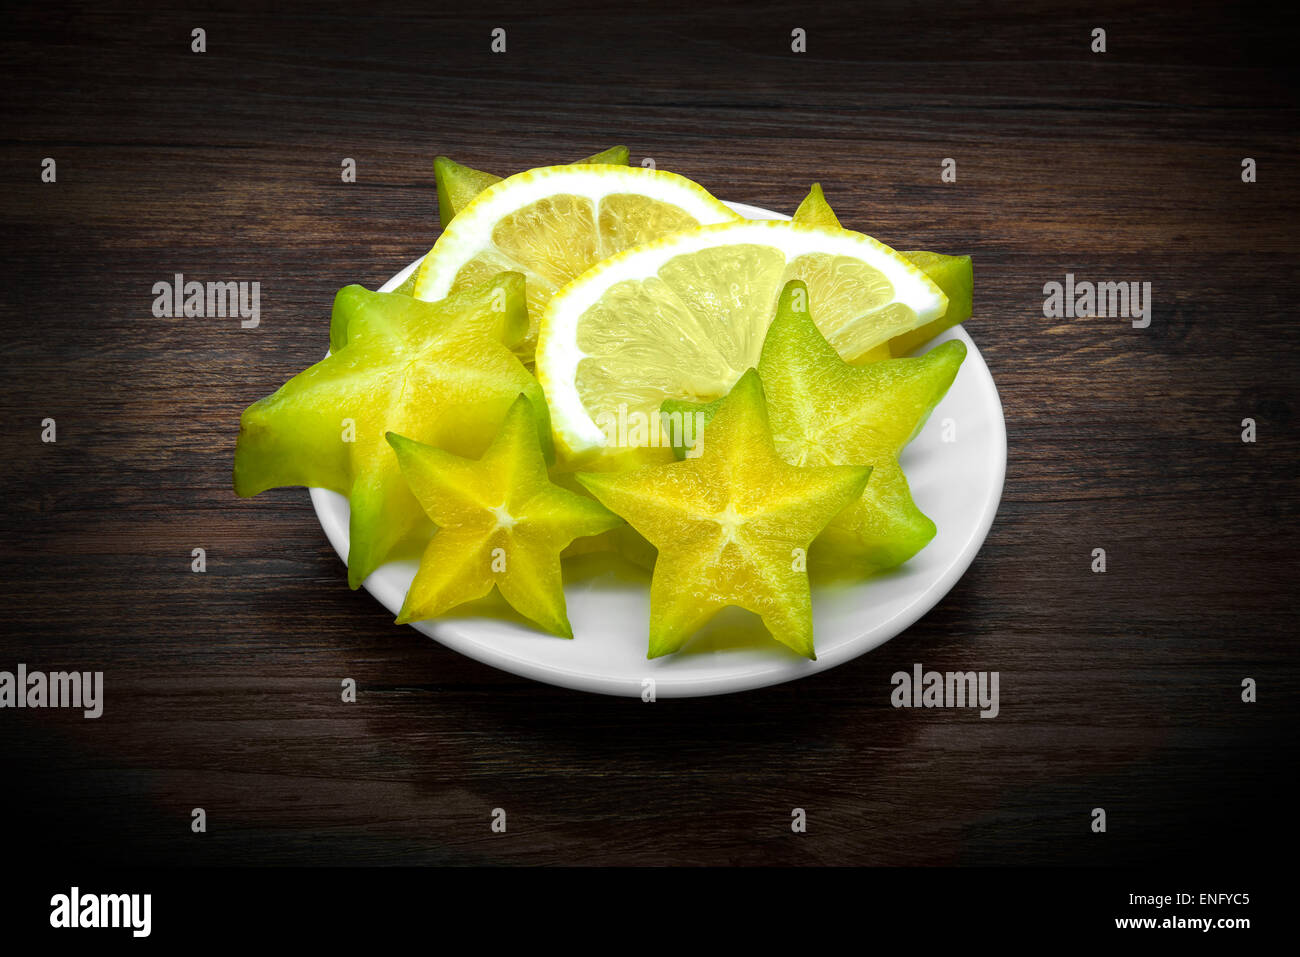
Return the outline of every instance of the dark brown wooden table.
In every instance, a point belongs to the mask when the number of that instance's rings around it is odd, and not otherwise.
[[[1094,864],[1256,859],[1293,833],[1297,518],[1297,107],[1289,78],[1296,18],[1223,3],[1054,5],[773,3],[703,7],[567,3],[455,13],[323,2],[217,13],[109,2],[88,7],[33,4],[10,15],[0,44],[4,362],[0,668],[104,670],[106,713],[92,722],[65,711],[0,710],[0,775],[7,846],[101,863]],[[333,291],[351,281],[376,287],[438,236],[431,161],[438,152],[499,173],[576,158],[618,142],[735,200],[789,211],[817,179],[846,223],[900,248],[972,253],[977,267],[973,335],[1000,386],[1010,443],[1006,492],[992,533],[969,573],[928,616],[879,650],[813,679],[737,696],[645,703],[568,692],[491,670],[398,626],[366,592],[352,593],[301,488],[237,501],[229,482],[239,411],[323,354]],[[890,708],[890,674],[916,664],[1001,673],[1001,714]],[[1042,286],[1070,272],[1083,280],[1152,282],[1154,320],[1142,331],[1117,318],[1044,319]],[[154,318],[152,286],[180,272],[190,279],[260,281],[262,321]],[[341,678],[359,682],[359,702],[340,703]],[[208,833],[190,833],[192,808],[207,809]],[[489,53],[494,26],[507,29],[507,53]],[[794,806],[808,810],[808,833],[791,834]],[[508,809],[508,833],[489,830],[494,807]],[[1092,28],[1107,29],[1107,53],[1090,52]],[[791,53],[791,29],[807,30],[807,54]],[[1092,808],[1107,809],[1107,833],[1091,833]],[[957,183],[940,182],[942,159],[957,160]],[[357,183],[341,182],[342,158],[357,160]],[[206,29],[207,53],[190,52],[194,27]],[[194,547],[206,549],[207,573],[190,572]],[[41,182],[42,158],[57,160],[57,182]],[[1095,547],[1107,549],[1108,572],[1090,571]],[[1258,681],[1258,702],[1240,701],[1245,677]],[[1242,183],[1244,157],[1256,159],[1258,182]],[[43,419],[57,421],[57,443],[41,442]],[[1241,441],[1243,418],[1257,421],[1257,442]]]

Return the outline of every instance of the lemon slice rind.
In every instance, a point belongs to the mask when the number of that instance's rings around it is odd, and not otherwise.
[[[477,196],[455,216],[422,264],[413,289],[415,297],[432,302],[447,297],[461,267],[477,257],[504,260],[508,268],[522,271],[530,281],[545,281],[532,270],[500,251],[492,240],[493,227],[504,217],[549,197],[565,195],[588,199],[597,210],[602,199],[613,194],[636,194],[674,205],[701,224],[726,223],[740,218],[698,184],[673,172],[646,168],[603,165],[559,165],[528,170],[495,183]]]

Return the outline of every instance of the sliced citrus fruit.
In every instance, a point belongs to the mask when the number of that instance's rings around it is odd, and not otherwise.
[[[444,156],[437,156],[434,162],[435,179],[439,210],[440,225],[445,229],[458,212],[471,202],[482,191],[502,180],[501,176],[464,166]],[[627,147],[619,145],[577,161],[573,165],[608,165],[627,166],[630,154]],[[417,268],[394,292],[413,296],[419,273]]]
[[[643,245],[597,265],[554,296],[542,320],[535,369],[550,404],[558,445],[568,459],[658,459],[671,444],[656,436],[659,407],[667,398],[706,402],[726,394],[745,370],[756,364],[782,288],[790,279],[802,279],[818,308],[818,327],[845,360],[856,361],[897,336],[943,315],[948,301],[942,292],[921,270],[890,248],[860,233],[781,222],[744,221],[701,228]]]
[[[458,213],[482,191],[501,181],[502,177],[462,165],[444,156],[437,156],[434,162],[435,177],[441,225],[444,229]],[[625,146],[616,146],[577,161],[573,165],[612,165],[627,166],[629,158],[629,149]]]
[[[704,224],[732,221],[740,218],[698,185],[678,175],[660,170],[606,165],[547,166],[521,173],[488,187],[456,215],[423,262],[414,288],[416,297],[434,302],[460,289],[471,287],[502,270],[522,271],[527,281],[527,299],[534,332],[520,352],[529,355],[538,319],[556,291],[596,263],[630,247]]]

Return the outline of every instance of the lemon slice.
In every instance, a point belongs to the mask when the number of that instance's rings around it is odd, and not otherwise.
[[[446,156],[437,156],[434,161],[435,177],[441,225],[445,228],[455,216],[458,211],[466,206],[482,191],[500,181],[502,177],[458,164]],[[605,164],[627,166],[630,152],[626,146],[615,146],[569,165]]]
[[[550,404],[558,448],[572,461],[625,450],[661,447],[659,408],[666,399],[709,401],[726,394],[746,370],[756,365],[783,286],[794,278],[806,283],[819,329],[847,362],[874,358],[890,339],[944,315],[948,298],[920,268],[877,240],[853,231],[784,222],[743,221],[703,227],[640,246],[598,264],[553,296],[541,322],[535,370]]]
[[[505,269],[525,274],[531,329],[524,347],[530,352],[541,314],[556,291],[594,264],[632,246],[703,225],[733,221],[740,218],[699,185],[679,175],[660,170],[602,165],[568,165],[534,168],[491,185],[457,213],[422,264],[414,288],[415,297],[435,302],[460,289],[473,287]]]

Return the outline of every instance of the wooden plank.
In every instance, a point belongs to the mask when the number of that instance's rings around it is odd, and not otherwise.
[[[0,713],[4,810],[25,825],[14,841],[102,862],[879,864],[1200,862],[1269,846],[1294,760],[1297,513],[1294,307],[1300,282],[1294,88],[1287,82],[1295,13],[1250,18],[1228,4],[1195,2],[1165,9],[1110,2],[1069,13],[1040,0],[1000,10],[979,4],[722,5],[686,14],[636,4],[610,13],[579,2],[494,9],[491,20],[382,5],[310,4],[271,15],[255,4],[204,16],[110,2],[68,17],[30,6],[13,17],[0,58],[7,356],[1,384],[4,506],[0,574],[8,609],[0,667],[105,669],[108,705],[97,722],[60,712]],[[576,158],[619,141],[729,198],[790,212],[816,179],[846,222],[897,246],[973,254],[977,281],[973,334],[999,383],[1011,446],[1000,517],[972,570],[932,613],[879,651],[807,681],[737,696],[646,705],[558,690],[493,671],[390,624],[386,611],[347,583],[300,489],[237,501],[228,482],[239,410],[323,354],[333,291],[350,281],[376,286],[437,238],[431,159],[438,152],[499,173]],[[891,674],[913,665],[1001,672],[1001,715],[891,709]],[[262,282],[262,324],[153,318],[151,285],[174,275]],[[1077,277],[1152,282],[1156,313],[1149,330],[1106,319],[1044,319],[1043,284]],[[487,53],[489,28],[508,28],[508,54]],[[210,833],[189,833],[190,808],[208,809]],[[1094,806],[1111,815],[1104,839],[1087,830]],[[1108,28],[1108,54],[1088,52],[1092,27]],[[1260,681],[1259,704],[1239,702],[1241,678]],[[341,678],[359,681],[359,703],[338,703]],[[788,52],[793,26],[809,31],[809,53]],[[38,181],[43,156],[58,159],[58,184]],[[511,814],[507,837],[488,830],[496,806]],[[209,53],[188,52],[192,27],[207,29]],[[809,810],[809,833],[789,833],[794,806]],[[189,572],[192,547],[208,549],[208,573]],[[58,444],[38,441],[42,418],[58,420]],[[343,156],[358,160],[358,183],[338,181]],[[942,158],[957,159],[958,183],[939,182]],[[1108,549],[1107,575],[1088,570],[1096,546]],[[1245,156],[1259,161],[1259,182],[1240,182]],[[1245,416],[1258,420],[1258,443],[1239,441]]]

